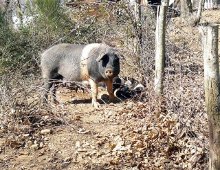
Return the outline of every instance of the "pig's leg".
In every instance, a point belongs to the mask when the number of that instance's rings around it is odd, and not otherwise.
[[[56,74],[52,74],[54,75],[50,77],[53,77],[51,81],[52,84],[51,87],[52,85],[51,89],[52,97],[52,101],[54,104],[58,104],[59,103],[56,98],[56,89],[58,84],[62,82],[63,82],[63,78],[64,80],[63,76],[57,73],[54,73]],[[65,79],[64,81],[65,82]]]
[[[96,108],[98,108],[100,105],[97,100],[98,90],[98,86],[96,82],[92,79],[89,79],[90,86],[91,86],[92,100],[92,105]]]
[[[50,89],[52,86],[52,81],[51,83],[49,79],[44,79],[43,92],[43,103],[47,103],[48,101],[48,92],[49,94]]]
[[[56,83],[53,83],[51,89],[52,97],[52,101],[53,103],[58,104],[59,103],[56,99]]]
[[[107,91],[109,95],[109,99],[112,101],[113,101],[115,97],[114,98],[113,87],[113,81],[112,80],[108,80],[106,81]]]

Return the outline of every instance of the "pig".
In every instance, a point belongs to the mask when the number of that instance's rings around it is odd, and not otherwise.
[[[94,43],[86,45],[72,44],[63,43],[53,46],[42,53],[41,58],[41,66],[42,76],[44,81],[43,90],[44,88],[43,97],[43,102],[46,103],[48,99],[48,92],[52,89],[52,98],[53,102],[57,102],[55,93],[56,91],[55,85],[57,80],[76,81],[88,81],[91,87],[92,105],[97,109],[100,105],[97,100],[98,90],[98,83],[103,81],[106,85],[110,100],[114,100],[113,85],[113,78],[119,74],[120,70],[120,65],[119,56],[115,49],[105,44],[99,43]]]

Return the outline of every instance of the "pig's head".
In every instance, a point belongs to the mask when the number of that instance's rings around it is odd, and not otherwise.
[[[109,52],[105,54],[99,56],[96,60],[98,63],[98,67],[99,71],[104,78],[107,79],[112,79],[119,74],[120,70],[120,64],[118,55],[113,52]]]

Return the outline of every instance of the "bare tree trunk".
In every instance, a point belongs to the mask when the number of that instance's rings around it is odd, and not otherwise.
[[[136,45],[137,52],[141,58],[142,56],[142,13],[141,0],[136,0],[135,5],[135,13],[136,29],[137,40]]]
[[[181,16],[182,18],[186,18],[189,17],[192,12],[192,4],[191,0],[181,0]]]
[[[206,0],[205,3],[204,7],[205,5],[205,9],[216,9],[218,6],[218,0]]]
[[[12,5],[13,1],[12,3],[11,0],[5,0],[5,5],[6,3],[5,10],[6,18],[7,22],[11,25],[13,25],[13,20],[12,22],[13,13],[12,15],[13,11]]]
[[[189,17],[190,22],[192,26],[195,26],[199,24],[201,17],[202,11],[204,8],[204,1],[206,0],[201,0],[199,1],[198,10],[196,16],[193,16]]]
[[[23,26],[23,10],[21,6],[20,0],[17,0],[18,8],[18,17],[20,21],[20,25],[18,26]]]
[[[142,11],[141,0],[138,0],[138,6],[139,4],[138,9],[138,18],[137,22],[138,20],[138,24],[139,30],[138,28],[139,31],[139,35],[138,33],[139,37],[138,35],[140,46],[141,49],[140,50],[141,53],[142,47]]]
[[[218,0],[212,0],[212,5],[213,9],[216,9],[218,6]]]
[[[206,0],[200,0],[198,8],[197,16],[196,17],[198,20],[199,22],[201,18],[201,14],[204,7],[204,1]]]
[[[162,5],[160,7],[159,17],[157,18],[156,35],[156,43],[155,65],[155,80],[154,84],[155,88],[155,92],[159,95],[162,96],[163,92],[163,82],[165,59],[165,36],[166,18],[166,14],[169,2],[169,0],[164,0],[162,3]]]
[[[209,132],[210,153],[209,164],[209,169],[212,170],[219,170],[220,168],[220,101],[219,96],[220,98],[219,71],[218,48],[218,26],[216,25],[209,25],[207,26],[201,26],[200,29],[201,34],[202,33],[203,42],[203,46],[204,68],[204,78],[205,94],[205,98],[206,108],[208,116]]]

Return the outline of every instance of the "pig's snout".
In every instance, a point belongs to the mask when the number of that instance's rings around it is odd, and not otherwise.
[[[106,69],[105,72],[106,77],[112,77],[113,75],[113,70],[111,69]]]

